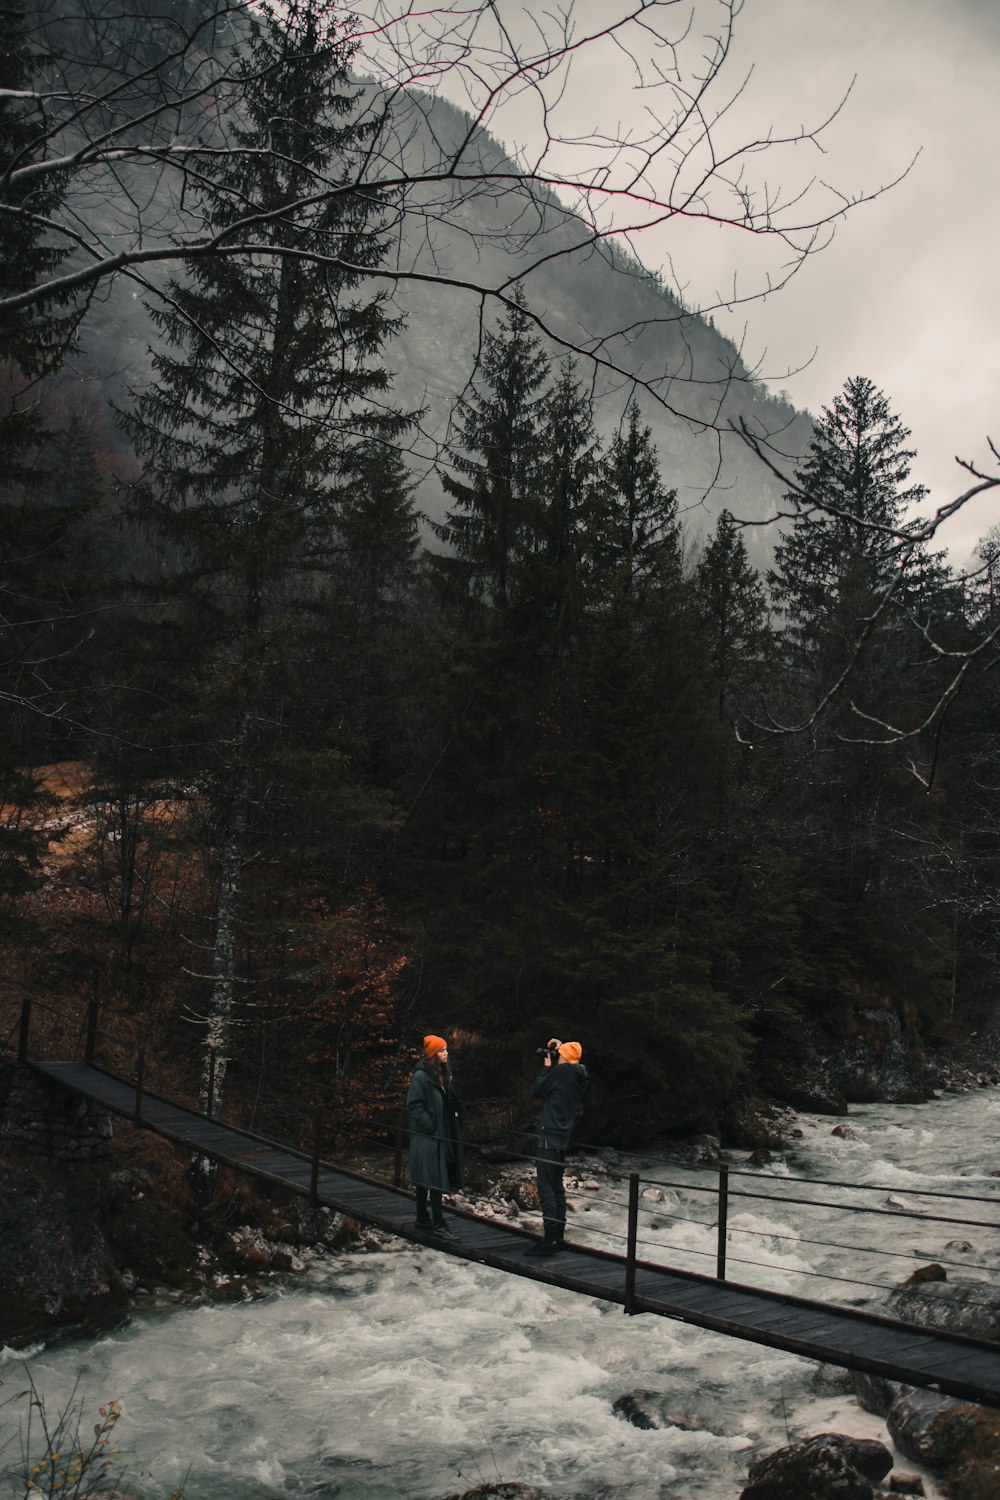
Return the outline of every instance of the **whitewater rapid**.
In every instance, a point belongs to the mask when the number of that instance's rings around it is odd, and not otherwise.
[[[590,1500],[737,1500],[752,1459],[796,1437],[833,1429],[888,1441],[883,1421],[860,1410],[849,1395],[818,1390],[814,1363],[656,1317],[624,1317],[621,1308],[409,1246],[318,1261],[261,1300],[134,1314],[124,1327],[94,1340],[0,1355],[0,1378],[9,1397],[30,1377],[51,1414],[73,1405],[90,1432],[100,1406],[121,1397],[124,1411],[113,1436],[134,1492],[165,1499],[183,1484],[187,1500],[439,1500],[490,1481],[515,1481]],[[887,1287],[928,1259],[975,1267],[948,1273],[995,1283],[1000,1269],[1000,1228],[964,1229],[928,1221],[900,1233],[887,1218],[732,1200],[729,1275],[735,1280],[879,1309]],[[945,1096],[921,1106],[857,1106],[846,1121],[856,1138],[834,1137],[829,1117],[801,1116],[794,1151],[765,1169],[768,1174],[881,1185],[905,1203],[922,1187],[1000,1197],[994,1170],[1000,1121],[1000,1090]],[[641,1255],[709,1274],[714,1268],[714,1207],[706,1195],[669,1186],[660,1200],[642,1199]],[[601,1180],[601,1188],[574,1191],[569,1236],[607,1248],[623,1228],[624,1183]],[[643,1431],[613,1414],[615,1399],[635,1391],[654,1392],[679,1425]],[[621,1164],[650,1178],[703,1186],[706,1176],[647,1157]],[[997,1221],[996,1211],[982,1205],[968,1216]],[[838,1188],[822,1194],[837,1203],[851,1196]],[[16,1400],[0,1411],[9,1430]],[[741,1153],[728,1153],[734,1171],[744,1165]],[[959,1236],[969,1250],[948,1248]]]

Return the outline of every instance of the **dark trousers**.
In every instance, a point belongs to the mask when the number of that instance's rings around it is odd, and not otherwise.
[[[417,1220],[424,1221],[430,1218],[435,1225],[441,1224],[443,1217],[443,1208],[442,1204],[443,1194],[441,1190],[427,1188],[418,1184],[415,1189],[416,1195]]]
[[[566,1150],[551,1145],[541,1137],[536,1150],[536,1176],[538,1193],[543,1219],[554,1223],[560,1236],[564,1231],[566,1220],[566,1202],[563,1179]]]

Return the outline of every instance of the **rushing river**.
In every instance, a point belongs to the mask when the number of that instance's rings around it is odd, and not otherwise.
[[[183,1484],[187,1500],[436,1500],[489,1481],[522,1481],[558,1495],[632,1500],[736,1500],[752,1458],[799,1436],[833,1429],[888,1440],[882,1420],[863,1413],[849,1396],[815,1389],[816,1366],[804,1359],[651,1316],[625,1317],[617,1307],[409,1246],[318,1262],[262,1300],[137,1314],[123,1328],[95,1340],[0,1356],[5,1394],[24,1386],[24,1361],[50,1415],[76,1403],[90,1432],[100,1406],[121,1397],[124,1413],[113,1436],[125,1464],[134,1461],[132,1491],[163,1498]],[[879,1308],[886,1286],[929,1259],[961,1266],[948,1274],[998,1283],[1000,1230],[907,1222],[904,1232],[888,1218],[735,1198],[731,1205],[730,1277],[735,1280]],[[804,1116],[794,1152],[766,1169],[769,1174],[874,1184],[889,1191],[867,1195],[872,1207],[919,1206],[928,1213],[962,1214],[962,1209],[916,1196],[921,1188],[995,1196],[1000,1091],[982,1090],[912,1106],[854,1106],[847,1122],[855,1139],[834,1137],[832,1119]],[[621,1166],[692,1188],[646,1189],[640,1226],[642,1256],[711,1273],[714,1268],[714,1202],[693,1189],[709,1177],[646,1157]],[[622,1228],[626,1184],[593,1172],[594,1190],[583,1167],[569,1236],[611,1249]],[[679,1425],[643,1431],[613,1414],[614,1400],[632,1391],[657,1392]],[[774,1181],[736,1178],[733,1185],[771,1193]],[[996,1222],[996,1212],[981,1203],[965,1216]],[[833,1202],[859,1199],[836,1188],[822,1195]],[[792,1197],[817,1192],[788,1184]]]

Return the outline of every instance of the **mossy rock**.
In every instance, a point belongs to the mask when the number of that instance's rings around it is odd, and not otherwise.
[[[120,1278],[114,1277],[102,1289],[86,1299],[72,1296],[60,1299],[34,1292],[10,1292],[0,1288],[0,1328],[3,1342],[13,1349],[25,1348],[43,1338],[50,1342],[53,1337],[82,1336],[99,1332],[118,1322],[126,1311],[129,1299],[128,1292]]]
[[[1000,1413],[975,1408],[970,1421],[970,1428],[954,1468],[948,1473],[947,1484],[950,1500],[996,1500],[1000,1492]]]

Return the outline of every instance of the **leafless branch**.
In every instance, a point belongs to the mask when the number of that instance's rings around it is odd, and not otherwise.
[[[843,98],[814,125],[786,132],[768,128],[722,144],[746,79],[716,102],[742,0],[612,0],[586,26],[572,8],[544,12],[486,0],[418,6],[410,0],[371,0],[354,7],[335,0],[328,13],[354,50],[361,99],[372,136],[343,182],[314,181],[315,191],[265,211],[247,202],[222,235],[207,233],[197,205],[203,166],[220,155],[278,156],[269,142],[251,146],[232,136],[247,80],[240,77],[238,39],[251,5],[221,2],[189,32],[161,17],[125,41],[106,47],[102,0],[89,0],[77,18],[78,54],[51,65],[36,85],[6,94],[34,127],[33,139],[0,174],[0,220],[40,229],[70,257],[65,265],[0,294],[0,313],[43,307],[135,270],[167,267],[205,255],[269,256],[292,253],[254,236],[273,222],[293,221],[336,196],[363,193],[398,205],[396,262],[379,270],[380,279],[468,294],[503,308],[515,278],[523,283],[555,263],[596,253],[614,260],[616,244],[639,247],[672,222],[704,224],[776,240],[786,253],[783,268],[759,290],[721,295],[703,314],[777,289],[827,240],[847,212],[887,189],[845,192],[812,175],[778,191],[755,163],[808,148],[822,151],[822,136],[843,109]],[[572,69],[613,56],[627,61],[644,124],[623,127],[600,120],[582,132],[573,118]],[[673,368],[642,374],[626,369],[616,348],[661,319],[561,336],[539,315],[539,330],[618,377],[636,382],[668,410],[680,412],[663,393],[682,376]],[[435,237],[442,230],[467,236],[483,251],[515,240],[527,254],[515,270],[483,268],[479,279],[457,276],[436,262]],[[63,202],[46,212],[34,208],[31,195],[50,183],[63,187]],[[477,201],[507,208],[504,225],[468,214]],[[504,154],[484,133],[508,136],[513,125],[526,143]],[[460,129],[435,106],[443,98],[467,110]],[[692,316],[663,307],[663,323]],[[720,401],[706,424],[722,429]]]

